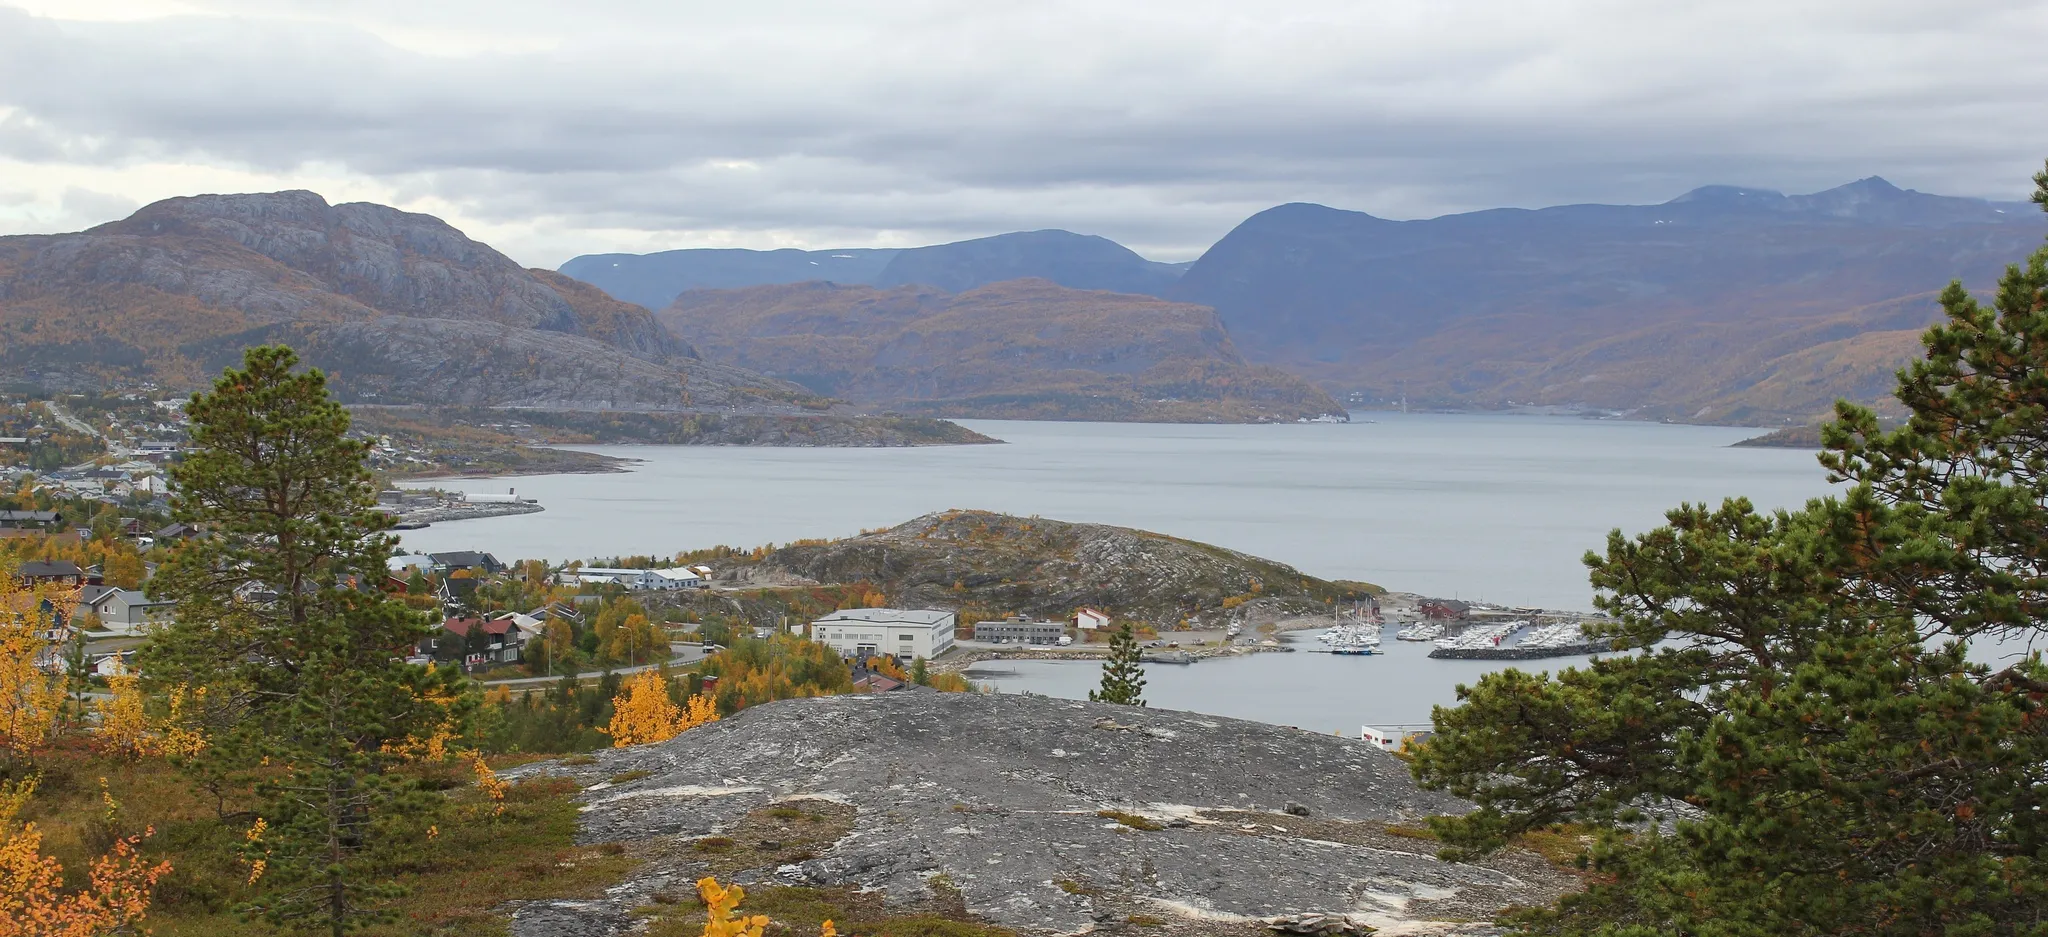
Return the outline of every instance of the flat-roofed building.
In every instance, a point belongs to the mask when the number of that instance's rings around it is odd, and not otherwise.
[[[974,640],[978,642],[1016,644],[1054,645],[1066,634],[1065,622],[1034,620],[1018,616],[1008,618],[982,621],[975,623],[973,630]]]
[[[811,622],[811,639],[833,648],[843,656],[863,659],[887,655],[907,663],[917,658],[934,659],[953,647],[957,620],[954,612],[939,610],[907,610],[887,608],[860,608],[837,611]]]

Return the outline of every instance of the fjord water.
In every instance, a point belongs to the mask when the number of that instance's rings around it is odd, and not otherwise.
[[[588,449],[642,461],[629,473],[435,481],[437,487],[535,497],[547,510],[530,515],[446,523],[403,534],[408,549],[483,549],[505,558],[581,559],[632,554],[662,555],[720,543],[746,547],[801,538],[846,536],[952,507],[1137,527],[1202,541],[1289,563],[1315,576],[1364,580],[1401,591],[1564,609],[1591,608],[1581,554],[1601,546],[1608,530],[1645,531],[1677,504],[1743,494],[1762,507],[1792,506],[1828,490],[1811,452],[1727,447],[1756,430],[1514,415],[1359,413],[1352,424],[1190,425],[961,421],[1005,445],[881,449],[615,446]]]
[[[1763,508],[1797,505],[1829,488],[1810,451],[1728,448],[1756,430],[1516,415],[1359,413],[1352,424],[1233,426],[962,421],[1007,445],[892,449],[688,447],[589,447],[594,451],[643,460],[629,473],[432,482],[448,489],[501,492],[511,487],[545,505],[543,513],[440,524],[403,534],[408,549],[484,549],[504,558],[576,559],[849,535],[946,508],[977,508],[1137,527],[1199,540],[1290,563],[1316,576],[1367,580],[1397,590],[1561,609],[1591,608],[1582,553],[1600,547],[1608,530],[1646,531],[1677,503],[1744,495]],[[1150,704],[1350,734],[1361,724],[1426,723],[1431,705],[1454,701],[1454,686],[1507,664],[1427,659],[1428,646],[1398,642],[1388,636],[1383,657],[1362,658],[1296,653],[1147,667]],[[973,678],[1001,689],[1082,698],[1100,675],[1095,662],[1010,661],[987,664]],[[1519,665],[1539,670],[1579,662],[1564,659]]]

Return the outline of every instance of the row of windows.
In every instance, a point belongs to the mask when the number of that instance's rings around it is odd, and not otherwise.
[[[870,640],[881,641],[884,636],[872,633],[856,633],[831,632],[824,636],[826,640]],[[916,639],[915,634],[897,634],[898,640],[904,643],[913,643]]]

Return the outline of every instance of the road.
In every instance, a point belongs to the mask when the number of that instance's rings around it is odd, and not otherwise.
[[[610,672],[620,674],[630,674],[666,666],[685,666],[699,662],[706,656],[700,644],[671,643],[672,656],[669,660],[650,664],[615,669]],[[559,680],[561,676],[543,676],[489,681],[484,684],[491,687],[511,687],[552,683]],[[601,671],[579,671],[579,678],[598,675]]]

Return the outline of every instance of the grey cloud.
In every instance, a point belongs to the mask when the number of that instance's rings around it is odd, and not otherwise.
[[[1926,190],[2014,198],[2048,149],[2048,128],[2028,118],[2048,96],[2048,5],[1975,2],[1716,3],[1699,5],[1350,3],[1240,4],[690,4],[642,2],[214,0],[223,15],[113,24],[45,21],[0,8],[0,153],[22,160],[116,165],[150,159],[226,164],[274,172],[327,164],[460,204],[470,217],[503,223],[546,218],[528,260],[608,246],[572,243],[584,229],[675,232],[672,247],[711,235],[913,242],[1054,225],[1103,234],[1170,257],[1190,256],[1248,213],[1281,201],[1311,200],[1403,218],[1496,205],[1660,200],[1709,181],[1809,191],[1876,172]]]

